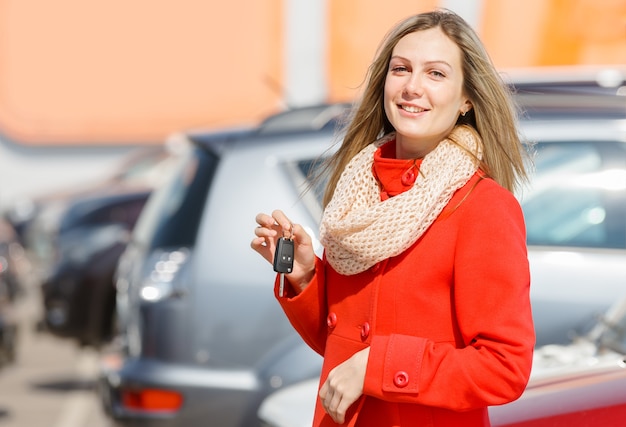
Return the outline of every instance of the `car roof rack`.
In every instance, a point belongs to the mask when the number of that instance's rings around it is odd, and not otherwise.
[[[352,105],[345,103],[339,103],[337,104],[325,104],[295,108],[284,111],[271,116],[264,120],[258,127],[258,133],[263,134],[268,134],[292,132],[305,131],[317,131],[328,128],[334,128],[347,113]]]
[[[502,77],[512,88],[517,93],[538,93],[547,94],[556,93],[589,94],[616,96],[626,96],[626,66],[561,66],[522,68],[501,71]]]
[[[536,67],[524,69],[515,69],[502,72],[503,79],[508,84],[515,96],[516,101],[522,111],[522,117],[535,119],[550,118],[577,119],[582,117],[589,118],[626,119],[626,66],[555,66],[553,67]]]
[[[626,96],[613,96],[609,95],[571,92],[561,93],[554,92],[550,93],[536,93],[518,92],[515,97],[522,118],[539,119],[563,119],[576,120],[581,118],[598,119],[626,119]]]

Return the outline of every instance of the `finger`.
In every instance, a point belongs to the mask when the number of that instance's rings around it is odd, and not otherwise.
[[[260,213],[256,215],[255,220],[259,226],[268,228],[272,228],[276,225],[276,221],[273,216],[267,215],[269,214]]]
[[[319,398],[323,401],[325,398],[329,390],[328,384],[327,380],[322,386],[318,394]]]
[[[266,249],[267,247],[266,243],[266,239],[264,237],[260,237],[256,236],[251,242],[251,246],[254,250],[258,251],[262,251]]]
[[[259,237],[253,239],[250,244],[251,248],[261,255],[266,260],[271,263],[273,262],[273,253],[274,249],[272,249],[270,245],[266,244],[265,238]]]
[[[319,395],[322,405],[324,409],[327,413],[334,421],[339,423],[343,423],[343,419],[345,415],[337,411],[340,405],[342,400],[342,394],[330,385],[329,379],[328,378],[320,389]]]
[[[335,422],[339,424],[343,424],[345,420],[345,416],[348,409],[351,406],[352,402],[348,402],[345,398],[342,398],[338,404],[335,410],[335,416],[333,417]]]
[[[335,396],[331,393],[328,393],[324,396],[326,397],[322,402],[322,406],[327,414],[336,422],[337,422],[338,418],[338,416],[335,411],[333,405],[333,396]]]
[[[293,225],[289,218],[285,215],[283,211],[279,210],[272,211],[272,216],[276,222],[282,230],[284,236],[289,237],[293,234]]]
[[[272,229],[267,228],[262,226],[259,226],[254,229],[254,233],[257,237],[252,241],[253,249],[261,249],[260,245],[273,251],[276,245],[277,231]]]
[[[342,394],[338,392],[334,392],[328,406],[328,412],[336,423],[342,424],[345,413],[343,415],[340,410],[340,406],[342,401]]]
[[[292,224],[292,228],[291,232],[294,239],[300,244],[311,246],[312,245],[312,241],[311,237],[301,225],[297,224]]]
[[[344,424],[346,412],[353,402],[348,399],[341,393],[334,389],[330,389],[322,395],[320,395],[322,402],[322,406],[329,416],[338,424]]]
[[[257,237],[261,237],[265,239],[274,238],[277,234],[276,230],[262,226],[259,226],[254,229],[254,233]]]
[[[325,382],[320,389],[318,395],[320,399],[322,406],[327,413],[332,417],[331,410],[331,404],[333,396],[333,391],[330,387],[328,381]]]
[[[276,246],[277,230],[275,229],[276,225],[274,218],[269,215],[262,213],[256,215],[255,220],[259,225],[254,230],[255,237],[250,244],[251,248],[260,254],[265,259],[272,264]]]

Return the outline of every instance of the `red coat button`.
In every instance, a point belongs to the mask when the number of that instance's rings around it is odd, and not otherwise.
[[[403,388],[407,386],[409,381],[409,376],[406,372],[402,371],[400,371],[395,374],[394,379],[394,385],[400,388]]]
[[[410,186],[414,184],[416,180],[417,175],[413,165],[409,170],[407,170],[401,177],[401,181],[404,186]]]
[[[378,263],[376,264],[371,267],[371,271],[374,273],[377,273],[380,268],[380,263]]]
[[[361,338],[362,340],[366,340],[368,337],[370,333],[370,326],[368,322],[365,322],[361,327]]]
[[[327,324],[329,328],[333,328],[336,326],[337,322],[337,315],[333,312],[331,312],[327,317]]]

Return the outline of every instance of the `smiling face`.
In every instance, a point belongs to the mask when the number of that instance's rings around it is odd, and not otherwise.
[[[464,83],[460,48],[437,27],[407,34],[395,46],[390,60],[384,88],[384,108],[388,119],[396,131],[396,158],[422,158],[431,151],[451,132],[460,114],[469,110],[472,105],[462,89]]]

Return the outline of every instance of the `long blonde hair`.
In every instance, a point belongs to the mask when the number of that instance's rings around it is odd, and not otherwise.
[[[383,93],[390,59],[397,42],[407,34],[438,27],[461,48],[465,93],[474,107],[464,116],[460,116],[457,123],[471,125],[481,136],[484,146],[481,168],[498,183],[511,191],[515,191],[520,183],[527,180],[526,164],[526,151],[517,133],[517,109],[510,92],[493,65],[482,43],[474,31],[461,17],[450,11],[442,9],[413,16],[398,23],[388,34],[379,48],[375,59],[368,69],[365,90],[348,123],[343,141],[337,152],[330,158],[325,168],[330,174],[323,200],[324,207],[331,200],[340,175],[353,156],[381,136],[395,130],[385,115]]]

